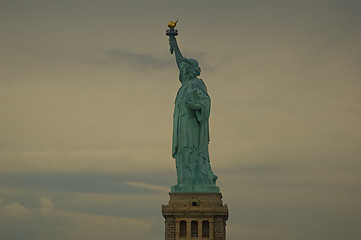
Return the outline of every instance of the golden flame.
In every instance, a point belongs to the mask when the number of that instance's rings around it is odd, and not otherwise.
[[[174,28],[176,25],[178,21],[178,18],[175,22],[171,21],[168,23],[168,27],[170,28]]]

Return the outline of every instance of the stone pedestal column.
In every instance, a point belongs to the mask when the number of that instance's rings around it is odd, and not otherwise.
[[[176,240],[176,237],[175,239],[177,228],[176,230],[175,218],[170,216],[166,218],[165,219],[165,239],[170,240]]]
[[[217,217],[215,218],[214,227],[214,235],[213,240],[224,240],[226,235],[225,228],[226,223],[223,218],[224,217]]]
[[[191,221],[189,218],[187,221],[187,239],[191,239]]]
[[[201,220],[196,221],[198,222],[198,240],[201,240],[202,238],[202,225],[203,221]]]

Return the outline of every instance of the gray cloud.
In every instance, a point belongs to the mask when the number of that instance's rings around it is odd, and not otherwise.
[[[129,66],[134,69],[134,68],[140,71],[159,70],[170,69],[177,70],[177,68],[175,60],[175,56],[170,54],[164,57],[156,57],[155,55],[148,53],[139,53],[123,49],[113,49],[104,51],[105,59],[101,60],[94,60],[93,63],[108,64],[125,64]],[[192,58],[196,58],[199,62],[201,66],[207,68],[207,71],[211,71],[215,69],[214,63],[209,63],[206,58],[207,53],[196,50],[192,51],[182,51],[182,53],[185,57]],[[218,63],[223,65],[226,63]]]
[[[175,66],[175,60],[172,58],[162,58],[153,56],[152,54],[138,53],[127,50],[121,49],[112,49],[104,52],[108,58],[110,63],[125,63],[136,68],[141,71],[155,69],[173,68],[177,66]]]

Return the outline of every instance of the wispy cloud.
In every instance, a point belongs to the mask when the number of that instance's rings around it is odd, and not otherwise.
[[[41,206],[41,212],[44,216],[49,217],[50,215],[53,211],[53,205],[52,201],[45,197],[39,197],[39,202]]]
[[[17,202],[13,202],[12,204],[8,204],[4,206],[5,209],[7,214],[11,217],[16,218],[14,219],[22,220],[27,219],[30,215],[30,211],[25,207]]]
[[[156,57],[151,54],[143,53],[137,53],[132,51],[121,49],[113,49],[104,51],[104,52],[109,62],[114,63],[126,63],[135,67],[139,68],[140,70],[159,69],[170,68],[175,66],[173,59]]]
[[[169,192],[169,188],[164,186],[157,185],[140,182],[126,181],[122,183],[129,185],[140,188],[162,192]]]
[[[15,189],[18,191],[34,191],[39,193],[36,197],[40,212],[44,216],[50,215],[54,207],[53,206],[54,197],[43,197],[44,195],[43,191],[52,191],[65,193],[112,194],[120,194],[145,193],[149,194],[157,192],[168,192],[169,189],[161,185],[167,183],[169,187],[172,183],[173,176],[165,171],[160,171],[155,173],[150,173],[142,172],[137,176],[133,174],[105,173],[56,173],[58,172],[43,173],[39,172],[35,173],[11,174],[3,174],[0,178],[0,186],[3,193],[7,189]],[[16,201],[15,197],[12,201]]]

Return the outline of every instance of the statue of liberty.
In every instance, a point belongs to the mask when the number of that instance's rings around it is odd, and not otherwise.
[[[167,31],[171,52],[172,54],[174,50],[177,65],[179,69],[179,78],[181,85],[176,96],[173,120],[173,132],[172,157],[175,159],[177,172],[177,185],[172,186],[171,192],[219,192],[219,188],[215,185],[217,177],[213,172],[211,168],[208,147],[210,139],[209,134],[209,121],[211,102],[207,89],[202,79],[197,78],[202,72],[196,59],[183,57],[178,46],[175,36],[179,33],[174,28],[177,22],[170,22],[168,26],[171,28]]]

